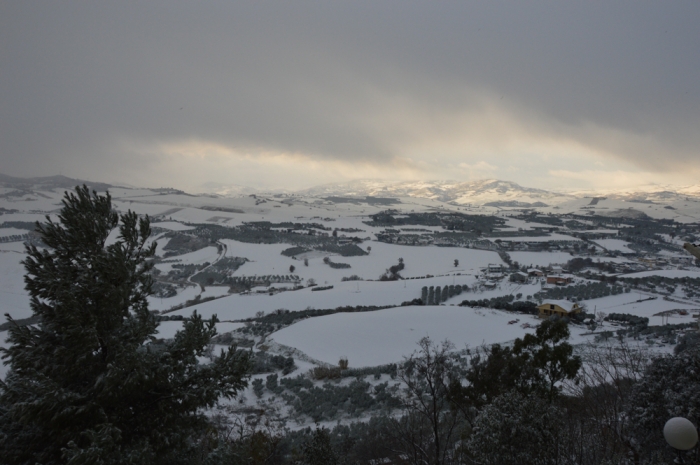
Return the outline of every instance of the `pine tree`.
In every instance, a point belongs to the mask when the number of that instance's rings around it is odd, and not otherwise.
[[[306,465],[334,465],[338,463],[338,460],[333,450],[328,432],[324,429],[321,429],[317,427],[311,438],[303,445],[303,463]]]
[[[112,209],[110,194],[101,196],[84,186],[65,194],[58,224],[50,220],[36,227],[48,249],[39,249],[32,245],[26,247],[25,280],[37,325],[19,326],[6,314],[12,326],[9,332],[9,348],[3,350],[3,357],[10,366],[5,382],[0,384],[0,459],[4,464],[175,463],[187,460],[188,453],[211,424],[201,411],[215,404],[220,397],[232,398],[243,387],[250,361],[247,353],[230,349],[208,365],[198,363],[216,332],[215,317],[207,323],[195,313],[171,343],[156,343],[157,320],[146,304],[152,283],[148,259],[154,254],[155,244],[148,245],[150,230],[148,218],[140,219],[133,211],[120,215]],[[119,237],[109,245],[108,236],[119,226]]]

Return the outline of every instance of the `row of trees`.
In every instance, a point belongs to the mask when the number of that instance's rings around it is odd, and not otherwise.
[[[424,305],[438,305],[443,302],[456,295],[460,295],[463,291],[467,291],[469,289],[467,285],[447,285],[442,287],[438,286],[423,287],[421,293],[421,299]]]
[[[545,299],[554,299],[587,300],[601,298],[612,295],[617,295],[625,292],[630,293],[630,288],[604,282],[586,282],[584,283],[576,284],[565,286],[548,288],[534,294],[533,297],[540,302]]]
[[[29,234],[24,234],[20,235],[14,235],[0,236],[0,242],[15,242],[20,241],[27,240],[31,237],[30,236]]]

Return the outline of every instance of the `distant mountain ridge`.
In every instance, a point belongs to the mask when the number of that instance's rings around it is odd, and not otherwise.
[[[579,197],[592,197],[597,196],[628,201],[649,202],[660,202],[676,200],[681,200],[687,197],[700,198],[700,185],[680,186],[650,184],[631,188],[611,189],[603,189],[579,191],[570,192],[570,194]]]
[[[331,197],[349,197],[364,198],[368,196],[388,198],[407,197],[431,199],[457,205],[473,204],[500,207],[541,207],[561,204],[568,201],[588,197],[604,197],[642,203],[661,203],[688,198],[700,199],[700,185],[684,186],[674,186],[651,184],[632,188],[584,190],[560,192],[522,186],[513,182],[494,179],[487,179],[464,182],[449,180],[392,182],[374,179],[363,179],[346,182],[326,184],[296,191],[285,189],[258,189],[239,185],[210,182],[202,185],[203,191],[200,195],[214,194],[223,197],[234,197],[255,194],[291,194],[318,198]],[[23,190],[58,189],[71,189],[78,185],[86,184],[92,189],[101,191],[120,186],[99,182],[86,181],[60,175],[44,177],[21,178],[0,174],[0,186]]]
[[[524,187],[514,182],[491,179],[482,180],[466,182],[448,181],[409,181],[390,183],[374,180],[361,180],[344,183],[323,185],[300,191],[296,194],[318,197],[331,196],[346,196],[409,197],[427,198],[445,202],[460,204],[505,201],[520,202],[524,204],[538,203],[560,203],[577,197],[542,189]]]
[[[22,178],[10,176],[0,173],[0,185],[18,189],[34,189],[38,188],[51,189],[58,188],[71,189],[76,186],[84,184],[93,189],[99,191],[104,191],[114,186],[106,183],[88,181],[71,178],[61,175],[42,177]]]

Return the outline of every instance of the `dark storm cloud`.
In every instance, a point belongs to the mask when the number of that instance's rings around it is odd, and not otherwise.
[[[465,112],[479,114],[483,94],[508,107],[526,124],[531,118],[544,136],[567,137],[648,167],[669,167],[698,155],[700,143],[700,27],[700,4],[696,2],[548,2],[219,2],[22,2],[4,2],[0,8],[0,170],[15,174],[52,174],[62,168],[85,167],[95,175],[123,155],[126,164],[140,164],[139,155],[118,152],[118,141],[159,141],[201,139],[240,148],[297,152],[319,158],[386,161],[397,155],[401,140],[422,129],[420,123],[386,127],[382,119],[399,111],[413,111],[424,121],[458,118]],[[621,134],[612,141],[598,135],[595,127]],[[650,150],[625,140],[625,135],[650,142]]]

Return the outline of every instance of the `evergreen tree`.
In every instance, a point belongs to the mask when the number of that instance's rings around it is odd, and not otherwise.
[[[334,465],[338,463],[338,460],[331,445],[330,437],[326,429],[322,429],[317,427],[311,438],[304,444],[303,449],[304,465]]]
[[[434,303],[435,305],[439,305],[441,303],[442,299],[442,290],[440,286],[436,286],[435,291],[434,299]]]
[[[215,317],[207,323],[195,313],[169,343],[156,343],[157,322],[147,303],[152,284],[148,259],[154,254],[155,244],[148,245],[150,230],[148,218],[140,219],[133,211],[120,215],[113,210],[109,194],[101,196],[84,186],[65,194],[58,224],[50,220],[36,227],[48,249],[39,249],[32,245],[26,247],[25,280],[37,325],[19,326],[8,314],[10,347],[3,349],[3,357],[10,366],[5,382],[0,384],[0,461],[5,464],[94,464],[128,463],[151,464],[184,462],[211,425],[201,409],[213,406],[220,397],[232,398],[246,384],[245,378],[250,363],[248,354],[231,348],[206,366],[198,363],[216,332]],[[108,236],[118,226],[120,235],[108,245]]]

